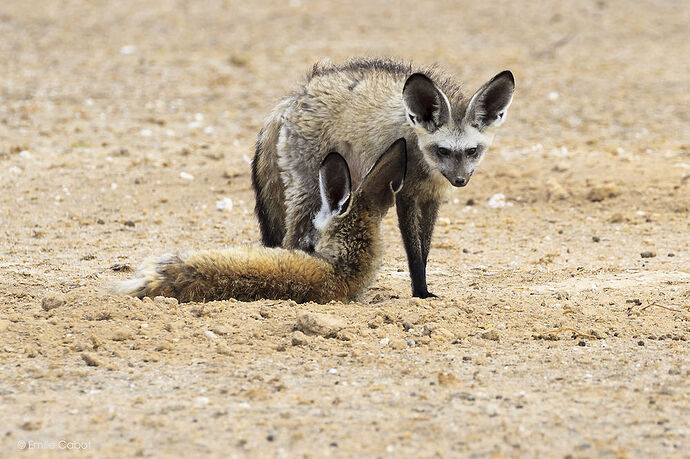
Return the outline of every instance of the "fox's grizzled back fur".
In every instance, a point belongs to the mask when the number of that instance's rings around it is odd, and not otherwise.
[[[257,248],[247,247],[197,252],[184,255],[169,255],[156,259],[147,260],[139,269],[135,279],[122,282],[115,288],[116,292],[141,297],[169,296],[184,302],[222,300],[232,298],[245,301],[263,299],[291,299],[297,302],[327,302],[333,300],[345,301],[358,298],[372,280],[380,258],[379,235],[380,221],[394,202],[394,195],[402,186],[407,164],[405,142],[401,139],[393,144],[380,158],[356,190],[352,191],[352,182],[347,164],[340,154],[331,153],[323,162],[319,171],[320,192],[322,199],[322,206],[315,224],[322,232],[314,254],[310,255],[301,251],[276,248]]]

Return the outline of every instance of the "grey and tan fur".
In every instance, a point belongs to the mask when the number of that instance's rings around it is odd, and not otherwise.
[[[379,225],[383,217],[395,201],[395,193],[402,187],[407,165],[405,139],[399,139],[384,153],[363,178],[351,176],[347,163],[338,153],[331,153],[325,158],[316,174],[319,182],[321,208],[314,223],[320,233],[313,255],[298,250],[258,247],[246,247],[192,253],[185,255],[170,255],[146,261],[139,269],[134,279],[122,282],[114,288],[117,293],[140,297],[168,296],[183,302],[222,300],[232,298],[245,301],[263,299],[291,299],[299,303],[310,301],[324,303],[332,300],[345,301],[358,298],[371,282],[380,259]]]
[[[469,99],[463,96],[458,83],[437,68],[418,68],[406,63],[390,60],[354,60],[344,65],[317,64],[297,91],[279,104],[259,134],[252,170],[252,177],[256,198],[256,209],[264,246],[312,250],[318,237],[312,221],[320,206],[317,173],[320,162],[331,150],[340,152],[357,175],[371,167],[379,152],[396,138],[406,138],[408,148],[408,175],[403,188],[396,198],[398,221],[407,255],[414,297],[434,296],[427,290],[426,267],[431,238],[440,202],[452,185],[465,186],[493,140],[497,127],[502,124],[512,99],[515,85],[512,73],[507,71],[498,74],[484,85]]]

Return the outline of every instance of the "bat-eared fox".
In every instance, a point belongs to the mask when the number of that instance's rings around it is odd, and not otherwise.
[[[363,59],[337,66],[327,63],[316,64],[302,85],[278,105],[259,133],[252,169],[252,180],[256,198],[255,211],[259,221],[263,245],[313,251],[318,247],[319,232],[314,223],[321,204],[318,169],[329,152],[336,151],[344,157],[356,178],[372,166],[382,151],[396,139],[403,138],[407,141],[408,174],[402,189],[396,196],[398,222],[407,255],[414,297],[435,296],[427,290],[426,267],[432,234],[439,206],[450,186],[464,187],[492,142],[497,128],[503,123],[516,86],[511,71],[503,71],[492,78],[467,99],[456,81],[435,67],[421,68],[393,60]]]

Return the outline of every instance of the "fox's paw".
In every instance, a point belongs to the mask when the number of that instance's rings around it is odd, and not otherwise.
[[[420,299],[433,298],[437,298],[438,296],[426,290],[425,291],[417,292],[413,292],[413,297],[422,298]]]

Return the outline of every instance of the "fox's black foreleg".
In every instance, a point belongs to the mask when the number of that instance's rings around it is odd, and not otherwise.
[[[423,211],[418,200],[411,196],[400,193],[396,198],[396,204],[399,226],[407,256],[412,288],[413,297],[426,298],[436,296],[428,291],[426,280],[426,264],[433,227],[433,223],[423,222],[424,215],[428,213],[427,208]],[[438,205],[436,204],[435,209],[430,209],[435,221]],[[429,230],[429,234],[423,234],[425,229]]]

